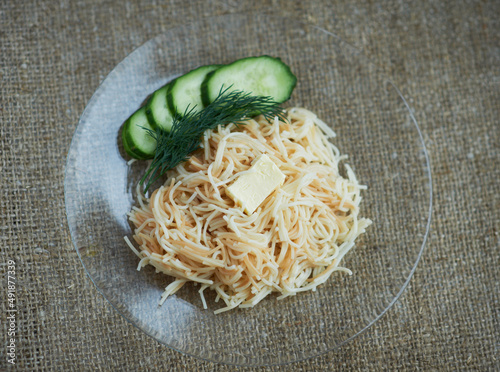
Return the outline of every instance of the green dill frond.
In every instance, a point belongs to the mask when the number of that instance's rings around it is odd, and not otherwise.
[[[182,162],[188,160],[190,154],[199,148],[203,134],[206,130],[213,129],[220,125],[225,126],[231,123],[239,126],[251,117],[261,114],[269,121],[273,120],[277,115],[284,122],[284,112],[271,97],[253,96],[249,93],[236,90],[229,92],[230,88],[221,89],[217,98],[201,111],[197,111],[196,107],[188,108],[182,116],[175,116],[169,133],[160,128],[155,131],[149,130],[149,134],[155,138],[157,144],[153,161],[140,181],[141,185],[146,183],[144,193],[157,180],[169,170],[175,167]]]

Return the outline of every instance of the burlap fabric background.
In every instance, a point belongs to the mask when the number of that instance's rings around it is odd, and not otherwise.
[[[260,9],[302,18],[322,26],[363,50],[376,64],[383,67],[409,99],[422,128],[431,158],[434,183],[434,212],[430,240],[411,284],[400,300],[374,327],[341,349],[304,362],[267,370],[498,370],[500,366],[500,268],[499,230],[500,188],[499,184],[500,68],[500,1],[405,2],[321,1],[159,1],[4,1],[0,1],[0,242],[2,281],[0,369],[7,368],[6,261],[17,260],[17,305],[18,311],[17,370],[120,370],[227,371],[235,369],[184,356],[156,342],[129,324],[103,299],[86,276],[71,243],[64,211],[64,166],[69,145],[79,117],[95,89],[112,68],[139,45],[167,29],[199,17]]]

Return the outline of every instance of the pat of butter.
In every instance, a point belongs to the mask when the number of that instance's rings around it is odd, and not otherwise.
[[[267,155],[263,154],[256,159],[248,172],[238,177],[236,181],[226,190],[227,195],[233,199],[236,203],[242,207],[247,214],[252,214],[265,199],[278,187],[284,183],[285,176],[271,159]]]

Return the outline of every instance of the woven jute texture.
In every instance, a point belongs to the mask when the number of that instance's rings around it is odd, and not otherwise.
[[[368,331],[337,350],[295,364],[256,369],[273,371],[388,370],[500,370],[500,182],[500,48],[500,1],[451,1],[433,2],[385,1],[381,3],[360,1],[200,1],[16,1],[0,0],[0,221],[1,321],[0,370],[109,371],[161,370],[176,371],[229,371],[237,368],[208,362],[177,353],[147,336],[122,318],[94,287],[80,263],[70,237],[65,211],[64,192],[65,161],[78,120],[94,91],[113,68],[138,46],[168,29],[202,17],[256,11],[296,17],[321,26],[360,49],[401,88],[419,121],[431,160],[434,198],[433,218],[427,247],[408,288],[398,302]],[[15,365],[8,364],[10,320],[8,289],[9,271],[15,276]],[[15,270],[9,270],[9,262],[15,262]]]

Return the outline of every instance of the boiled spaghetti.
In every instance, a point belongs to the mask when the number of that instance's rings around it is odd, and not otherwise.
[[[340,162],[346,159],[330,141],[336,134],[313,113],[303,108],[291,108],[286,111],[287,120],[266,121],[263,117],[251,118],[243,125],[230,125],[205,132],[201,149],[168,173],[166,182],[147,197],[138,192],[138,205],[131,210],[129,218],[134,226],[133,243],[126,238],[127,243],[140,259],[138,269],[148,264],[175,279],[166,287],[160,303],[176,292],[187,282],[199,283],[203,306],[207,307],[203,293],[206,288],[217,292],[216,301],[223,300],[226,305],[214,312],[218,313],[235,308],[253,307],[272,292],[278,292],[280,299],[305,291],[314,290],[323,283],[336,271],[351,273],[348,269],[340,266],[341,259],[354,246],[356,238],[371,224],[370,220],[359,216],[361,191],[367,187],[359,184],[351,168],[344,164],[346,176],[342,177],[339,171]],[[226,194],[226,190],[236,179],[250,170],[253,160],[265,153],[286,177],[284,183],[267,197],[253,214],[248,215]]]

